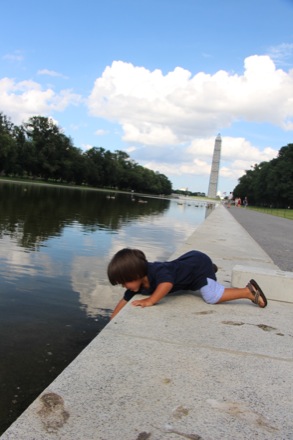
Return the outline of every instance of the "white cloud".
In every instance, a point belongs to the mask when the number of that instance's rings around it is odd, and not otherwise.
[[[168,163],[164,163],[160,162],[150,161],[144,164],[144,166],[152,170],[159,171],[160,173],[174,176],[187,175],[207,176],[210,174],[211,164],[205,161],[195,158],[190,162],[186,162],[183,158],[180,162]]]
[[[54,77],[60,77],[64,79],[68,79],[68,77],[58,72],[52,70],[46,69],[41,69],[36,73],[39,75],[44,75]]]
[[[22,52],[20,51],[14,51],[13,53],[5,54],[2,58],[3,60],[7,60],[13,62],[20,62],[24,60],[24,56]]]
[[[288,130],[292,129],[293,119],[293,70],[288,72],[276,68],[270,56],[255,56],[245,58],[243,75],[238,75],[223,71],[219,71],[212,75],[201,72],[193,76],[190,72],[179,67],[165,75],[159,70],[150,71],[144,68],[120,61],[115,61],[105,69],[101,77],[97,78],[88,101],[89,110],[92,115],[117,122],[121,125],[124,133],[123,140],[128,143],[157,146],[176,145],[190,141],[198,137],[204,137],[212,135],[225,127],[229,127],[236,121],[267,122]]]
[[[262,150],[254,146],[248,141],[244,138],[240,137],[224,137],[222,140],[222,160],[243,160],[247,163],[258,163],[264,161],[268,161],[272,159],[277,155],[278,151],[270,147],[266,147],[266,148]]]
[[[243,175],[245,171],[250,169],[255,164],[265,161],[269,161],[276,157],[278,153],[278,150],[268,147],[261,149],[254,146],[248,141],[243,138],[224,137],[222,140],[222,150],[221,161],[224,165],[220,169],[220,173],[222,177],[237,179]]]
[[[81,97],[70,90],[62,90],[57,93],[51,88],[43,89],[39,83],[31,80],[26,80],[17,82],[9,78],[2,78],[0,81],[0,91],[1,111],[12,119],[12,121],[16,124],[22,123],[32,116],[39,115],[46,116],[55,111],[60,112],[65,110],[68,106],[77,104],[81,101]]]
[[[150,169],[160,172],[169,176],[200,176],[208,178],[210,174],[212,158],[215,141],[215,137],[195,139],[189,146],[183,148],[171,149],[165,148],[165,150],[148,148],[145,150],[150,154],[143,154],[141,149],[137,149],[133,151],[133,155],[136,155],[143,159],[143,165]],[[236,180],[243,175],[245,171],[251,168],[254,164],[270,160],[277,156],[278,150],[269,147],[262,149],[254,146],[244,138],[238,137],[222,137],[222,148],[221,153],[220,176],[223,178],[227,178]]]
[[[132,146],[125,149],[125,150],[129,155],[137,150],[138,149],[134,146]]]
[[[272,60],[280,65],[286,65],[288,64],[292,66],[293,45],[293,43],[283,43],[281,44],[276,46],[272,46],[269,50],[269,55]]]
[[[83,151],[86,151],[91,149],[92,147],[93,149],[93,145],[89,144],[82,144],[81,147]]]
[[[95,134],[98,136],[102,136],[107,134],[108,132],[106,130],[102,129],[99,129],[95,131]]]
[[[60,267],[47,255],[36,252],[27,252],[9,237],[4,235],[1,239],[2,246],[0,248],[0,259],[4,261],[9,270],[3,275],[4,278],[14,280],[19,276],[24,275],[34,277],[40,270],[47,276],[55,276],[60,273]],[[17,231],[16,235],[22,236],[22,232]]]
[[[121,290],[115,289],[108,285],[108,281],[105,277],[105,260],[97,257],[81,256],[76,256],[72,262],[71,281],[73,290],[79,292],[79,300],[88,316],[93,317],[100,315],[108,316],[109,312],[107,310],[113,309],[118,301],[121,297]]]
[[[231,74],[222,70],[212,75],[201,72],[193,76],[190,72],[178,67],[164,76],[160,70],[150,71],[144,68],[120,61],[116,61],[106,68],[101,77],[97,79],[88,101],[89,110],[92,115],[117,122],[123,130],[123,139],[127,145],[127,151],[132,153],[132,158],[150,169],[157,170],[169,176],[193,175],[209,177],[216,133],[224,128],[232,126],[234,122],[269,123],[280,127],[284,130],[289,130],[293,124],[293,71],[286,72],[276,68],[270,56],[252,56],[245,59],[243,75]],[[262,148],[253,145],[243,137],[224,137],[222,143],[222,154],[220,175],[224,178],[237,179],[255,163],[270,160],[277,155],[277,151],[269,146]]]

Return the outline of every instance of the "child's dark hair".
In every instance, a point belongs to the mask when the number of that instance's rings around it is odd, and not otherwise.
[[[147,275],[147,261],[144,253],[138,249],[134,249],[124,248],[116,253],[111,260],[108,266],[107,272],[109,280],[112,285],[123,284],[127,282],[133,281],[137,279],[142,278]]]

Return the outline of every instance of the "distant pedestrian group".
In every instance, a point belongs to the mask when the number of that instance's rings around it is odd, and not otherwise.
[[[233,201],[233,193],[231,191],[228,197],[228,200],[227,207],[230,208],[232,203],[235,207],[241,207],[243,204],[243,207],[247,207],[248,205],[248,199],[246,195],[244,198],[242,203],[242,199],[240,197],[236,197]],[[233,203],[231,202],[235,202]]]

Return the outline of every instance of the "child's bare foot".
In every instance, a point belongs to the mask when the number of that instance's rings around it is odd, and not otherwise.
[[[251,297],[251,301],[258,305],[259,307],[264,308],[267,306],[267,300],[264,294],[259,286],[256,282],[255,280],[251,279],[249,283],[248,282],[247,287],[250,291],[253,297],[252,299]]]

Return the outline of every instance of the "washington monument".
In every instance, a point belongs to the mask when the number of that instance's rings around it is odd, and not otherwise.
[[[216,138],[215,143],[212,162],[210,178],[208,192],[208,197],[212,198],[216,198],[217,194],[218,179],[219,175],[219,171],[221,152],[221,146],[222,140],[220,134],[218,134]]]

